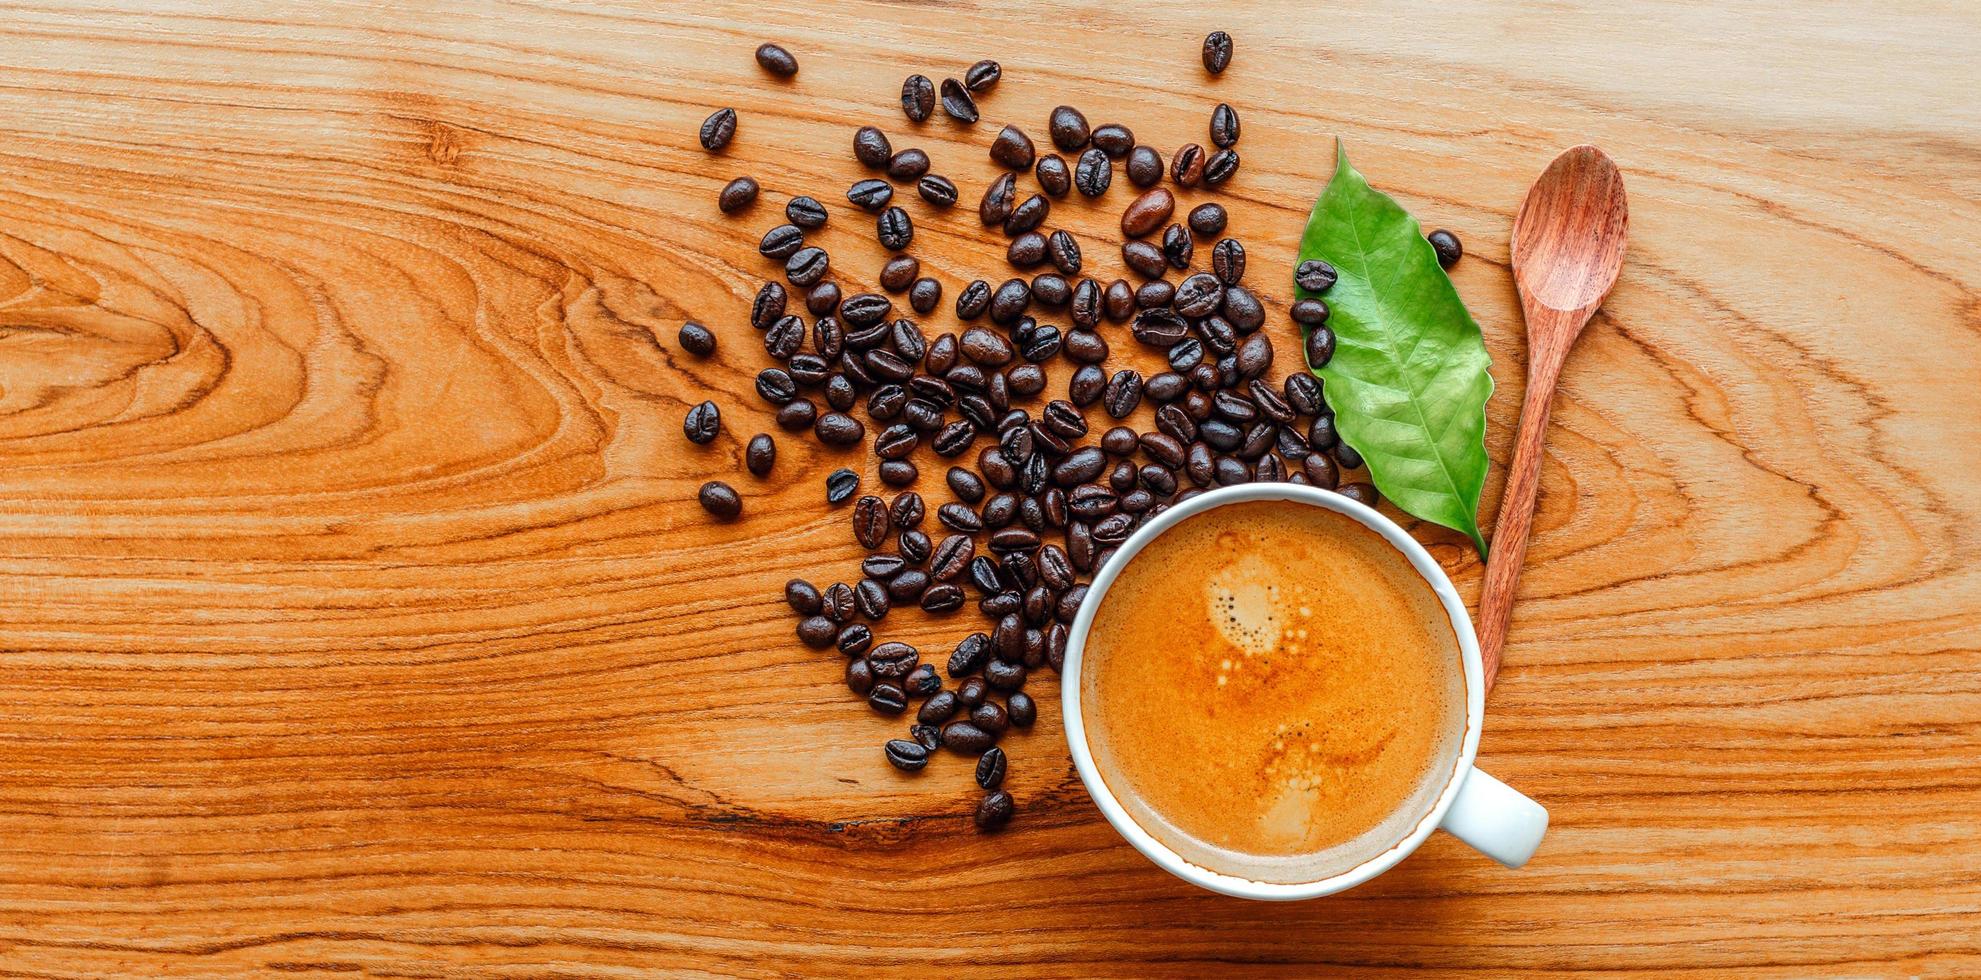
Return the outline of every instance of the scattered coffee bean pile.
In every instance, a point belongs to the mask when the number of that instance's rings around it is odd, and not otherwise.
[[[906,737],[886,741],[881,755],[900,771],[921,771],[940,748],[975,757],[981,829],[1002,827],[1016,807],[1002,786],[1008,762],[999,738],[1034,724],[1038,707],[1023,689],[1033,673],[1062,667],[1070,625],[1087,594],[1087,579],[1143,521],[1214,486],[1280,480],[1327,488],[1373,506],[1378,496],[1370,482],[1342,478],[1362,461],[1337,435],[1319,383],[1301,364],[1275,383],[1265,304],[1246,285],[1247,249],[1225,233],[1228,214],[1217,202],[1200,203],[1179,221],[1161,153],[1118,123],[1091,126],[1079,109],[1060,105],[1047,119],[1048,153],[1017,125],[1002,125],[988,150],[1004,171],[980,196],[976,217],[1008,237],[1007,262],[1030,276],[964,283],[953,303],[964,330],[931,338],[884,293],[840,294],[828,254],[805,238],[829,219],[819,199],[793,197],[758,249],[784,273],[760,288],[748,314],[773,362],[755,381],[779,426],[839,448],[860,445],[872,424],[879,479],[899,493],[860,495],[860,475],[842,467],[825,480],[829,505],[848,503],[852,534],[868,552],[856,584],[789,581],[784,592],[803,644],[845,655],[845,684],[877,713],[914,716]],[[885,131],[866,125],[852,135],[853,156],[880,175],[853,183],[845,199],[874,218],[876,238],[890,253],[878,282],[921,316],[937,308],[944,288],[909,252],[917,230],[909,212],[894,202],[895,183],[910,184],[935,216],[957,204],[960,190],[918,149],[895,150]],[[1054,198],[1106,195],[1118,161],[1137,193],[1121,212],[1122,261],[1142,282],[1085,278],[1082,243],[1067,229],[1047,229]],[[917,73],[901,85],[901,108],[909,123],[922,124],[937,108],[964,125],[980,119],[979,102],[1003,77],[998,62],[982,61],[938,84]],[[959,611],[972,600],[990,627],[961,638],[939,673],[917,648],[875,634],[892,609],[909,603],[938,616]],[[1218,188],[1239,171],[1239,115],[1220,103],[1207,122],[1211,150],[1189,143],[1170,156],[1167,175],[1177,188]],[[1306,362],[1319,367],[1334,353],[1325,301],[1305,298],[1288,311],[1307,331]],[[1111,346],[1125,339],[1163,352],[1169,369],[1146,377],[1134,368],[1107,369]],[[949,499],[932,507],[914,489],[924,452],[946,461]],[[711,481],[700,502],[716,520],[736,520],[744,502],[729,485]],[[718,153],[737,133],[737,113],[725,107],[701,126],[702,146]],[[715,404],[691,408],[683,425],[689,440],[707,444],[722,426]],[[756,182],[743,177],[724,188],[716,204],[726,214],[747,208],[758,195]],[[1219,31],[1203,42],[1203,64],[1215,76],[1231,64],[1232,40]],[[1323,293],[1337,277],[1328,263],[1309,260],[1293,271],[1300,287]],[[768,472],[777,450],[770,434],[751,438],[744,460],[753,474]],[[1154,404],[1152,430],[1090,424],[1089,408],[1120,424],[1146,401]],[[798,62],[784,49],[765,44],[757,60],[775,76],[795,75]],[[682,349],[707,357],[717,342],[708,329],[690,322],[680,331]],[[1071,369],[1059,398],[1047,393],[1055,364]],[[1029,170],[1038,190],[1022,191],[1018,179]],[[813,321],[791,310],[795,290]],[[1019,405],[1045,397],[1036,412]]]

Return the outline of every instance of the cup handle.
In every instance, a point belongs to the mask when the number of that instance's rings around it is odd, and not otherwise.
[[[1442,829],[1509,868],[1517,868],[1525,864],[1538,848],[1547,828],[1550,816],[1544,807],[1474,766],[1466,775],[1453,802],[1440,823]]]

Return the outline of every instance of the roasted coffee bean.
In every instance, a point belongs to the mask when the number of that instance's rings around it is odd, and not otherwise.
[[[1364,463],[1362,456],[1352,446],[1339,440],[1332,450],[1335,459],[1345,469],[1357,469],[1362,467]]]
[[[1122,247],[1123,262],[1134,272],[1145,279],[1160,279],[1167,270],[1167,262],[1159,247],[1146,241],[1131,240],[1124,243]]]
[[[893,152],[889,139],[879,128],[872,126],[862,126],[855,131],[853,142],[853,149],[856,159],[870,169],[879,170],[887,167]]]
[[[1136,144],[1133,132],[1123,125],[1110,122],[1094,128],[1090,137],[1093,145],[1100,149],[1113,159],[1121,159],[1130,153]]]
[[[1209,132],[1212,143],[1221,148],[1227,148],[1239,141],[1240,125],[1238,117],[1234,109],[1226,103],[1219,103],[1214,109],[1209,121]]]
[[[822,606],[822,598],[818,589],[806,580],[794,578],[787,581],[785,588],[785,599],[793,611],[801,615],[813,615],[818,613]]]
[[[1145,382],[1145,397],[1155,402],[1166,404],[1182,397],[1188,389],[1188,381],[1183,375],[1173,372],[1163,372],[1149,377]]]
[[[840,304],[840,316],[848,326],[858,328],[867,327],[883,322],[892,309],[892,303],[886,296],[872,293],[861,293],[847,298]],[[897,269],[893,273],[884,267],[882,274],[883,285],[892,280],[901,271],[895,262],[891,261],[888,265]],[[904,271],[911,273],[919,267],[917,263]],[[915,263],[914,259],[908,257],[908,263]]]
[[[1239,156],[1235,150],[1227,148],[1218,151],[1207,160],[1203,181],[1207,187],[1216,187],[1230,179],[1237,172],[1240,162]]]
[[[1130,238],[1141,238],[1161,228],[1169,221],[1174,209],[1175,201],[1173,194],[1165,188],[1154,188],[1143,193],[1124,210],[1121,220],[1121,228],[1124,235]]]
[[[1324,292],[1333,286],[1339,276],[1336,269],[1325,260],[1313,259],[1300,262],[1295,271],[1295,282],[1300,288],[1313,292]]]
[[[988,310],[991,299],[991,291],[989,285],[982,279],[971,281],[959,294],[956,303],[956,311],[958,318],[967,321],[975,320]]]
[[[1200,487],[1210,485],[1214,478],[1215,466],[1214,455],[1208,444],[1198,441],[1190,444],[1187,451],[1184,471],[1191,481]]]
[[[878,278],[879,285],[885,290],[892,293],[898,293],[907,289],[919,274],[920,266],[918,260],[912,256],[904,255],[891,256],[884,264]],[[850,323],[852,317],[851,313],[846,313]]]
[[[1208,396],[1202,394],[1216,389],[1220,383],[1219,373],[1215,365],[1205,364],[1193,369],[1186,375],[1197,390],[1185,397],[1185,408],[1192,416],[1200,421],[1210,415],[1210,402]],[[1193,395],[1201,396],[1201,408],[1196,404]]]
[[[1102,317],[1102,289],[1097,281],[1091,278],[1083,278],[1073,286],[1069,301],[1069,315],[1075,327],[1090,330],[1099,325]]]
[[[1310,426],[1307,435],[1308,444],[1316,452],[1325,452],[1334,448],[1339,440],[1332,414],[1321,414],[1316,417]]]
[[[943,746],[964,755],[978,755],[992,746],[996,740],[996,736],[979,728],[968,721],[955,721],[944,726],[942,740]]]
[[[1276,426],[1268,421],[1252,423],[1244,429],[1244,435],[1236,455],[1244,459],[1255,460],[1271,450],[1274,443]]]
[[[971,586],[987,597],[1003,590],[996,563],[987,556],[979,555],[970,562],[966,573]]]
[[[959,705],[963,708],[973,708],[987,699],[989,692],[988,686],[981,677],[969,677],[961,682],[955,692]],[[973,672],[978,668],[974,667],[970,671]],[[979,661],[979,667],[983,661]]]
[[[821,611],[824,616],[835,623],[847,623],[857,614],[857,595],[852,586],[839,582],[828,587],[822,594],[823,605]]]
[[[917,721],[926,725],[939,725],[953,718],[962,707],[953,691],[939,690],[928,697],[917,712]]]
[[[1199,272],[1185,278],[1179,286],[1173,303],[1176,313],[1193,318],[1205,317],[1217,312],[1224,300],[1225,288],[1214,275]]]
[[[1294,421],[1296,414],[1292,407],[1282,399],[1279,392],[1268,382],[1261,378],[1255,378],[1248,383],[1247,390],[1252,403],[1256,406],[1260,414],[1280,424],[1288,424]]]
[[[815,435],[824,444],[836,447],[847,447],[859,443],[865,434],[864,426],[855,418],[839,412],[831,412],[820,416],[814,426]]]
[[[867,404],[867,414],[877,422],[898,418],[905,407],[909,397],[901,385],[888,384],[878,388],[870,394]]]
[[[1016,189],[1015,176],[1008,172],[995,178],[987,188],[980,202],[979,215],[981,223],[987,226],[1003,224],[1012,214],[1016,201]]]
[[[1252,482],[1280,482],[1287,479],[1287,473],[1282,463],[1274,456],[1269,453],[1258,458],[1253,465]]]
[[[806,328],[803,319],[796,315],[789,315],[781,319],[766,332],[763,341],[766,353],[775,360],[786,361],[801,350],[805,338]],[[775,404],[782,404],[781,400]]]
[[[842,468],[830,473],[826,480],[826,497],[829,505],[838,505],[853,497],[859,486],[859,474],[851,469]]]
[[[701,126],[699,133],[700,141],[705,150],[712,152],[720,151],[730,143],[737,129],[738,117],[734,108],[722,108],[708,116]]]
[[[1380,500],[1380,495],[1377,490],[1372,484],[1365,482],[1356,482],[1341,485],[1337,491],[1344,496],[1365,506],[1373,508],[1377,506]]]
[[[843,655],[850,657],[860,657],[872,646],[873,636],[871,629],[863,624],[853,623],[841,627],[836,635],[834,644]]]
[[[1230,35],[1223,31],[1213,31],[1205,37],[1202,49],[1202,60],[1206,69],[1214,75],[1221,74],[1229,65],[1233,52],[1233,41]]]
[[[1100,476],[1107,466],[1106,455],[1097,447],[1088,446],[1078,449],[1068,455],[1055,466],[1052,473],[1052,480],[1062,487],[1070,488],[1093,480]]]
[[[962,83],[953,78],[945,78],[940,86],[941,102],[944,112],[952,118],[967,124],[973,124],[979,120],[979,110],[974,100]]]
[[[1099,401],[1105,391],[1108,379],[1105,373],[1098,365],[1086,364],[1077,369],[1069,381],[1068,392],[1069,400],[1077,406],[1084,407]]]
[[[983,530],[984,524],[976,512],[964,504],[953,502],[941,505],[937,511],[937,519],[944,526],[964,534],[974,534]]]
[[[1010,393],[1023,397],[1034,395],[1043,390],[1046,382],[1046,374],[1038,365],[1030,363],[1014,365],[1002,376]]]
[[[1255,378],[1263,374],[1270,368],[1273,361],[1273,348],[1268,337],[1262,333],[1256,333],[1247,337],[1241,343],[1236,356],[1239,376],[1246,379]]]
[[[891,739],[884,744],[884,755],[888,762],[896,768],[906,772],[916,772],[925,768],[929,759],[929,750],[916,741],[901,739]]]
[[[1220,316],[1213,315],[1200,320],[1196,328],[1209,350],[1219,356],[1235,353],[1239,340],[1236,328],[1227,320]]]
[[[905,381],[915,373],[914,364],[891,351],[883,348],[877,348],[864,352],[863,358],[870,372],[877,378],[895,381]]]
[[[959,194],[956,185],[949,178],[934,174],[928,174],[920,177],[917,183],[917,191],[920,197],[928,203],[939,208],[949,208],[958,202]]]
[[[1180,454],[1180,446],[1197,438],[1198,428],[1197,422],[1188,413],[1178,406],[1171,404],[1158,409],[1155,416],[1156,426],[1160,433],[1178,441]],[[1180,464],[1166,459],[1171,466]]]
[[[1112,163],[1106,154],[1097,148],[1089,148],[1077,158],[1073,175],[1073,184],[1084,197],[1095,198],[1105,193],[1112,181]]]
[[[1016,520],[1020,499],[1016,494],[1007,492],[995,495],[986,502],[982,509],[981,520],[986,528],[999,529],[1007,526]]]
[[[716,345],[715,335],[701,324],[690,321],[683,323],[677,338],[678,342],[683,349],[698,357],[706,357],[714,352]]]
[[[1033,278],[1030,288],[1033,298],[1042,305],[1051,308],[1063,307],[1070,299],[1071,287],[1062,276],[1055,273],[1041,273]]]
[[[1146,489],[1136,489],[1122,496],[1119,505],[1121,512],[1127,515],[1140,515],[1144,514],[1153,508],[1156,502],[1155,496]]]
[[[857,499],[852,514],[852,524],[855,537],[860,544],[870,550],[879,549],[892,529],[891,519],[884,501],[876,496],[868,495]]]
[[[1158,497],[1166,497],[1174,493],[1177,488],[1176,475],[1172,469],[1158,464],[1151,463],[1141,468],[1137,476],[1142,487]]]
[[[1054,108],[1049,115],[1049,133],[1055,145],[1063,151],[1078,151],[1087,144],[1092,133],[1085,116],[1072,106],[1061,105]]]
[[[793,225],[803,229],[814,229],[824,226],[827,222],[828,214],[823,205],[811,196],[799,196],[791,199],[787,204],[785,211],[788,221]]]
[[[1164,231],[1161,246],[1164,257],[1170,266],[1178,270],[1188,269],[1194,256],[1194,242],[1189,232],[1180,224],[1171,223]]]
[[[1060,272],[1066,275],[1077,275],[1082,265],[1082,253],[1077,241],[1071,233],[1062,229],[1053,231],[1047,240],[1047,257]]]
[[[1226,238],[1217,242],[1212,251],[1213,272],[1224,285],[1235,286],[1242,280],[1245,271],[1246,261],[1245,251],[1241,243],[1234,239]]]
[[[698,445],[704,445],[712,441],[719,434],[721,426],[720,411],[713,401],[703,401],[689,410],[684,418],[684,432],[689,441]]]
[[[1084,601],[1088,593],[1088,585],[1076,584],[1061,594],[1056,604],[1055,617],[1060,623],[1070,625],[1077,615],[1080,606]]]
[[[1000,131],[991,144],[989,151],[990,158],[996,163],[1008,169],[1020,171],[1030,168],[1036,159],[1035,148],[1030,138],[1016,126],[1007,124]]]
[[[759,251],[761,255],[776,260],[785,260],[803,247],[803,231],[794,225],[784,224],[769,229],[760,240]],[[778,314],[782,315],[783,307],[779,305]]]
[[[928,342],[921,330],[913,321],[904,318],[893,321],[890,327],[888,340],[895,353],[908,362],[922,361],[928,351]],[[949,384],[941,379],[911,376],[908,387],[918,396],[945,406],[953,400],[953,392]]]
[[[998,325],[1010,325],[1022,316],[1031,303],[1030,286],[1025,280],[1014,278],[1001,283],[992,294],[989,309],[990,319]]]
[[[924,398],[912,398],[903,405],[902,417],[904,422],[920,432],[928,433],[936,431],[943,423],[944,414],[941,406]]]
[[[1175,294],[1175,287],[1166,280],[1158,279],[1141,284],[1135,291],[1135,303],[1138,308],[1146,310],[1163,308],[1171,305]]]
[[[1035,723],[1037,715],[1036,705],[1032,698],[1022,692],[1014,692],[1007,698],[1006,711],[1010,725],[1028,730]],[[1056,627],[1060,635],[1059,643],[1060,651],[1059,661],[1063,661],[1063,652],[1065,641],[1065,627],[1061,625]],[[1048,644],[1051,645],[1052,629],[1047,629]]]
[[[835,313],[841,301],[841,289],[833,282],[822,282],[808,290],[805,302],[808,311],[816,317],[826,317]]]
[[[718,206],[721,213],[729,214],[742,210],[754,202],[758,195],[759,189],[757,182],[748,176],[732,179],[718,194]]]
[[[1042,408],[1039,422],[1042,428],[1057,436],[1070,441],[1085,435],[1089,428],[1084,418],[1075,406],[1064,400],[1052,400]]]
[[[953,494],[968,503],[973,504],[981,501],[986,492],[981,478],[974,473],[961,467],[951,467],[946,473],[946,481]]]
[[[1185,145],[1178,150],[1171,163],[1170,172],[1173,182],[1182,187],[1194,187],[1202,180],[1206,157],[1201,145],[1192,143]]]
[[[822,280],[829,269],[829,257],[824,250],[816,247],[805,247],[792,254],[785,262],[786,279],[795,286],[808,287]]]
[[[1004,707],[995,702],[987,701],[971,709],[969,719],[972,724],[985,731],[1000,736],[1010,728],[1008,715]]]
[[[1251,473],[1243,461],[1233,456],[1220,456],[1215,459],[1214,481],[1221,486],[1229,486],[1251,481]]]
[[[897,206],[887,208],[878,215],[876,223],[877,238],[882,246],[892,251],[899,251],[906,248],[912,241],[914,233],[912,220],[906,211]]]
[[[702,485],[698,493],[698,500],[704,510],[719,520],[726,521],[733,520],[740,515],[742,504],[741,498],[732,487],[722,481],[710,481]]]
[[[919,530],[911,529],[901,533],[897,540],[897,547],[902,558],[912,564],[923,564],[930,558],[933,546],[927,534]]]
[[[1064,335],[1063,346],[1067,357],[1075,362],[1085,364],[1097,364],[1106,360],[1109,352],[1109,346],[1104,338],[1096,331],[1085,329],[1075,329]]]
[[[885,583],[891,599],[899,601],[913,601],[918,598],[926,591],[930,584],[929,576],[924,571],[909,569],[901,572]]]
[[[883,584],[875,580],[863,578],[854,586],[855,608],[863,617],[876,621],[885,618],[890,608],[890,598]],[[876,662],[877,673],[881,666]],[[907,668],[904,667],[901,673],[905,674]]]
[[[1064,158],[1057,154],[1048,153],[1040,157],[1035,166],[1034,175],[1043,192],[1053,198],[1064,197],[1072,187],[1073,179],[1072,172]]]
[[[918,148],[908,148],[893,154],[888,160],[886,168],[889,177],[894,180],[903,182],[917,180],[927,174],[930,168],[931,162],[926,152]]]
[[[925,121],[933,111],[935,103],[935,87],[929,78],[920,74],[912,74],[904,81],[901,93],[901,103],[904,113],[911,121],[919,123]]]
[[[1006,458],[999,448],[994,446],[981,451],[978,458],[978,470],[991,486],[1001,490],[1009,490],[1017,485],[1017,465]],[[958,528],[960,530],[973,531],[981,528]]]
[[[1046,260],[1047,243],[1045,237],[1036,231],[1028,231],[1020,234],[1009,242],[1007,249],[1007,261],[1013,266],[1020,269],[1028,269],[1036,266]]]
[[[965,331],[959,343],[961,354],[969,360],[986,367],[1000,367],[1010,362],[1015,356],[1010,344],[1005,338],[994,331],[974,327]]]
[[[1214,418],[1203,420],[1200,424],[1198,430],[1200,438],[1211,447],[1221,452],[1229,452],[1235,450],[1244,439],[1244,430],[1232,423],[1223,419]]]
[[[1021,235],[1039,227],[1048,215],[1050,210],[1050,200],[1042,195],[1033,194],[1015,206],[1003,226],[1005,234],[1009,236]]]
[[[832,620],[822,616],[810,616],[800,620],[797,626],[797,634],[801,641],[808,646],[818,649],[824,649],[834,642],[838,629]]]
[[[966,72],[964,78],[965,88],[972,93],[986,92],[995,86],[1001,77],[1001,66],[995,60],[982,60],[972,65]]]
[[[1164,465],[1172,468],[1184,465],[1187,458],[1187,451],[1183,443],[1172,435],[1162,432],[1142,433],[1140,440],[1143,450],[1153,459]]]
[[[1301,460],[1302,471],[1313,486],[1328,490],[1335,490],[1339,481],[1339,472],[1336,463],[1323,452],[1312,452]]]
[[[910,735],[918,744],[932,752],[941,746],[941,733],[940,728],[934,725],[918,723],[910,726]]]
[[[970,423],[961,420],[947,423],[931,441],[932,448],[937,455],[944,458],[953,458],[968,450],[975,438],[976,431]]]
[[[863,657],[848,661],[844,676],[846,686],[859,696],[866,697],[873,689],[875,682],[872,670]]]
[[[1140,373],[1129,368],[1117,372],[1109,379],[1103,397],[1103,406],[1109,416],[1118,420],[1127,417],[1141,401],[1142,379]]]
[[[1020,350],[1021,356],[1031,363],[1041,363],[1050,359],[1058,353],[1061,347],[1061,337],[1056,327],[1040,324],[1023,338]]]
[[[862,180],[852,184],[846,195],[848,200],[856,206],[871,213],[878,213],[887,206],[893,195],[893,188],[886,180],[875,178]]]
[[[1305,326],[1317,326],[1325,323],[1331,312],[1324,301],[1314,298],[1297,300],[1289,308],[1289,314],[1294,321]]]
[[[1090,520],[1104,517],[1115,509],[1117,502],[1117,495],[1106,487],[1099,484],[1087,484],[1074,488],[1068,496],[1070,515],[1081,520]],[[1133,470],[1132,464],[1128,464],[1132,474]]]
[[[888,715],[897,715],[906,710],[908,702],[905,692],[897,684],[889,682],[874,683],[868,695],[868,703],[873,710]]]
[[[995,553],[1002,554],[1021,551],[1034,551],[1040,546],[1040,539],[1037,532],[1027,527],[1012,526],[999,529],[989,537],[988,545]]]
[[[1225,229],[1228,219],[1227,213],[1223,207],[1215,203],[1205,203],[1193,208],[1188,216],[1187,221],[1192,231],[1202,237],[1208,238],[1218,235]]]
[[[755,50],[755,59],[760,66],[774,75],[782,77],[789,77],[798,73],[798,62],[789,51],[778,45],[771,43],[764,43]]]
[[[1427,237],[1435,252],[1439,264],[1445,268],[1451,268],[1462,256],[1462,243],[1450,230],[1438,229],[1431,232]]]
[[[1102,450],[1112,456],[1130,456],[1138,446],[1136,434],[1133,429],[1125,426],[1113,426],[1103,433],[1100,442]],[[1149,382],[1145,380],[1145,396]]]
[[[1138,314],[1130,331],[1137,341],[1150,347],[1169,348],[1189,335],[1190,327],[1187,321],[1170,309],[1150,309]]]
[[[1102,520],[1095,525],[1093,531],[1094,538],[1097,543],[1108,545],[1115,545],[1125,540],[1133,531],[1136,521],[1132,513],[1117,513]]]
[[[776,447],[774,439],[768,433],[758,433],[749,440],[744,453],[747,470],[753,475],[760,478],[767,476],[773,467],[776,455]]]
[[[960,356],[960,347],[958,339],[955,334],[945,332],[931,341],[923,359],[923,368],[932,375],[939,375],[947,371],[957,363]]]
[[[981,831],[989,832],[998,830],[1009,823],[1015,810],[1015,802],[1008,792],[998,790],[989,793],[980,801],[973,815],[974,824]]]
[[[1146,145],[1137,145],[1129,152],[1125,170],[1130,180],[1137,187],[1151,187],[1160,182],[1163,176],[1163,162],[1158,151]]]
[[[937,546],[932,559],[931,573],[937,581],[951,581],[964,575],[975,555],[973,540],[968,534],[953,534],[945,537]]]
[[[1028,459],[1020,469],[1019,489],[1028,494],[1035,494],[1042,491],[1047,484],[1049,468],[1044,454],[1037,454]]]
[[[975,778],[979,786],[987,790],[996,789],[1002,782],[1006,774],[1008,765],[1005,753],[1001,748],[993,746],[982,753],[978,760],[975,771]]]
[[[977,672],[989,661],[991,652],[991,638],[982,632],[975,632],[964,638],[954,649],[947,663],[947,673],[953,678],[960,678]]]
[[[1135,312],[1135,291],[1125,279],[1116,279],[1109,284],[1104,293],[1103,300],[1103,311],[1109,320],[1117,323],[1125,321]]]
[[[1249,334],[1263,326],[1265,316],[1264,307],[1255,295],[1244,286],[1235,285],[1224,288],[1223,312],[1238,333]]]
[[[983,677],[993,690],[1006,692],[1015,691],[1023,687],[1026,679],[1026,670],[1022,663],[1004,660],[994,660],[984,666]]]
[[[1259,415],[1258,408],[1243,396],[1229,391],[1219,391],[1212,394],[1214,412],[1221,418],[1235,424],[1244,425],[1255,421]]]
[[[1296,465],[1308,455],[1311,451],[1304,437],[1294,427],[1282,425],[1274,437],[1274,450],[1287,460],[1290,466]]]

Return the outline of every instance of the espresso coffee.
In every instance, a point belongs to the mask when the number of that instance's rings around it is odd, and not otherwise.
[[[1432,589],[1382,536],[1346,515],[1294,502],[1242,502],[1190,516],[1154,539],[1125,567],[1102,598],[1085,645],[1080,697],[1089,747],[1101,777],[1135,823],[1184,859],[1213,871],[1261,882],[1302,883],[1330,877],[1383,853],[1428,814],[1460,755],[1466,708],[1461,651],[1446,612]]]

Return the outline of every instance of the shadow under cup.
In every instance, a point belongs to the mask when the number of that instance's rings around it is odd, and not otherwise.
[[[1387,870],[1422,842],[1450,806],[1476,751],[1483,693],[1478,653],[1468,616],[1440,567],[1392,521],[1335,493],[1285,484],[1222,487],[1171,509],[1139,529],[1095,579],[1090,599],[1074,622],[1062,684],[1069,746],[1087,789],[1118,832],[1159,865],[1197,884],[1246,898],[1301,898],[1340,890]],[[1224,686],[1232,664],[1231,627],[1220,626],[1223,643],[1205,643],[1202,623],[1223,612],[1227,593],[1200,585],[1219,575],[1271,571],[1286,582],[1284,566],[1297,560],[1305,581],[1328,582],[1329,568],[1311,555],[1279,555],[1259,569],[1249,569],[1245,539],[1223,539],[1207,553],[1195,538],[1238,521],[1192,521],[1207,512],[1244,503],[1249,511],[1223,514],[1242,519],[1288,517],[1278,539],[1326,551],[1355,576],[1383,576],[1377,587],[1409,604],[1407,617],[1428,646],[1401,658],[1379,654],[1384,636],[1394,645],[1407,631],[1329,636],[1327,663],[1340,672],[1325,710],[1334,713],[1338,735],[1352,742],[1361,727],[1374,740],[1386,725],[1414,738],[1387,757],[1388,772],[1327,767],[1337,746],[1307,730],[1290,731],[1296,746],[1249,725],[1298,714],[1311,673],[1287,673],[1295,658],[1281,645],[1282,671],[1266,669],[1244,698],[1223,702],[1233,735],[1176,699]],[[1153,665],[1169,675],[1125,681],[1105,659],[1089,666],[1088,649],[1114,646],[1122,631],[1108,632],[1106,643],[1089,643],[1099,620],[1103,629],[1159,615],[1187,599],[1150,590],[1167,578],[1139,573],[1200,556],[1205,570],[1194,569],[1178,588],[1195,590],[1207,613],[1172,615],[1175,642],[1189,645],[1189,656],[1153,656],[1154,640],[1106,656],[1133,657],[1137,670]],[[1248,836],[1250,827],[1288,822],[1320,828],[1310,838]],[[1320,519],[1337,541],[1284,537],[1286,529]],[[1305,617],[1310,611],[1298,592],[1284,595],[1273,585],[1278,604]],[[1173,740],[1185,763],[1171,770],[1150,765],[1172,747],[1158,739]],[[1329,799],[1335,793],[1329,820],[1306,819]],[[1378,792],[1355,792],[1354,778],[1375,779]],[[1153,543],[1174,533],[1148,557],[1160,565],[1136,562]],[[1297,756],[1313,743],[1306,768],[1282,762]],[[1238,831],[1221,835],[1222,808]],[[1274,628],[1274,638],[1294,636],[1290,624]],[[1352,591],[1362,577],[1336,579]],[[1296,773],[1330,772],[1326,780]]]

